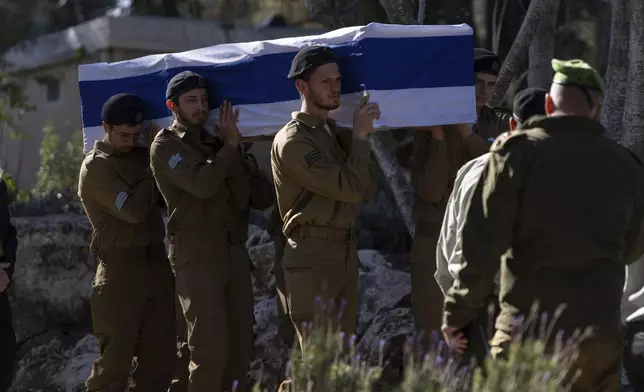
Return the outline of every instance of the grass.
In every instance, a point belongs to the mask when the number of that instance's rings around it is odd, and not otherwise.
[[[549,324],[547,314],[539,315],[535,306],[526,321],[518,320],[513,339],[509,344],[505,358],[496,360],[488,359],[479,368],[473,363],[467,366],[459,361],[458,356],[435,338],[436,343],[425,354],[421,353],[413,339],[409,339],[404,350],[405,364],[401,383],[391,390],[395,392],[507,392],[513,391],[534,392],[570,392],[570,383],[577,375],[571,375],[569,370],[576,357],[579,340],[586,338],[590,332],[577,333],[564,342],[560,333],[552,340],[553,327],[564,308],[557,311]],[[327,316],[326,320],[319,319],[313,324],[304,326],[302,351],[297,347],[293,350],[287,372],[287,380],[279,388],[279,392],[372,392],[383,374],[385,362],[384,342],[381,342],[378,358],[365,358],[356,349],[355,336],[347,337],[330,323]],[[265,392],[257,385],[253,392]],[[552,342],[551,349],[547,350],[546,342]]]

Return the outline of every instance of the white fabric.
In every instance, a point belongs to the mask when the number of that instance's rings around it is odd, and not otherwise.
[[[644,255],[635,263],[626,267],[626,277],[624,290],[624,294],[622,302],[622,321],[625,322],[644,321]]]
[[[445,295],[453,284],[456,276],[462,265],[462,232],[469,202],[488,161],[490,154],[488,153],[466,163],[458,172],[455,181],[453,190],[448,201],[436,250],[437,270],[434,277]],[[499,282],[499,273],[496,274],[495,283],[498,288]]]

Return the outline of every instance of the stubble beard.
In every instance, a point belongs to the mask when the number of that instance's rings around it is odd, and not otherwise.
[[[319,95],[313,92],[311,94],[311,101],[313,105],[321,109],[329,111],[332,111],[339,108],[340,104],[339,103],[335,104],[325,104]]]

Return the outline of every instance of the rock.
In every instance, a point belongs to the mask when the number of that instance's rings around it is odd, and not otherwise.
[[[99,349],[96,339],[91,335],[80,335],[76,333],[67,334],[59,331],[50,331],[28,342],[20,351],[20,356],[14,381],[11,392],[82,392],[84,382],[90,374],[92,364],[98,356]]]
[[[88,249],[88,245],[91,238],[91,228],[86,216],[70,214],[32,218],[13,218],[19,237],[18,260],[13,278],[13,283],[10,293],[18,342],[32,334],[46,330],[55,325],[74,324],[90,318],[89,300],[91,293],[91,286],[96,264]]]
[[[388,262],[383,255],[374,250],[360,250],[358,254],[361,264],[361,268],[359,280],[360,284],[359,299],[358,325],[357,332],[359,336],[363,335],[371,325],[376,315],[384,311],[390,310],[396,307],[404,297],[410,294],[411,290],[410,274],[404,271],[400,271],[393,269],[392,263]]]

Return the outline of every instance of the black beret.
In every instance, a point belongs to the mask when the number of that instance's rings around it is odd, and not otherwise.
[[[481,48],[474,48],[474,73],[484,73],[498,76],[501,66],[500,60],[496,54],[488,50]]]
[[[166,99],[173,99],[177,98],[182,94],[191,90],[204,88],[205,90],[207,87],[206,81],[199,75],[190,71],[183,71],[172,77],[167,86],[166,93]]]
[[[143,102],[139,97],[133,94],[122,93],[113,96],[108,99],[103,106],[102,111],[102,121],[110,125],[138,124],[143,121]]]
[[[545,89],[537,88],[528,88],[519,92],[515,97],[513,103],[513,113],[517,120],[522,121],[527,121],[530,117],[538,115],[545,115],[545,103],[547,91]]]
[[[297,53],[293,59],[288,77],[290,79],[297,79],[323,65],[336,62],[335,57],[331,49],[326,46],[310,46],[303,48]]]

